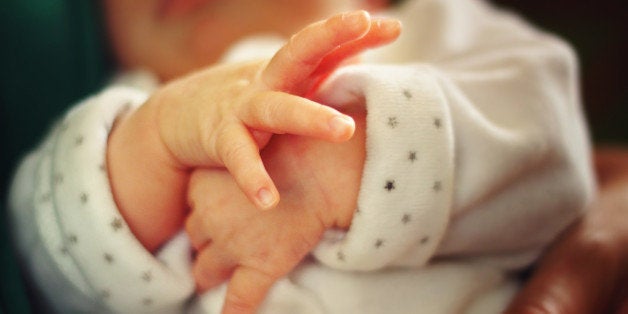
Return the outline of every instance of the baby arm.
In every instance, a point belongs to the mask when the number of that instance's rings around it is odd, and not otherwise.
[[[348,229],[355,210],[365,153],[364,112],[351,113],[357,124],[356,133],[350,141],[340,144],[329,143],[318,140],[289,135],[275,136],[262,153],[267,168],[283,197],[274,211],[258,211],[239,191],[232,177],[226,171],[212,170],[198,170],[193,173],[189,193],[189,198],[193,211],[187,220],[186,229],[197,252],[193,273],[199,291],[205,291],[231,277],[223,310],[224,313],[253,313],[261,303],[274,282],[289,272],[316,246],[324,231],[331,227]]]
[[[350,139],[354,129],[353,120],[335,110],[302,97],[344,59],[363,49],[383,44],[397,37],[400,25],[392,20],[372,21],[366,12],[360,11],[335,17],[311,25],[293,37],[266,66],[264,62],[213,67],[173,82],[158,91],[137,111],[126,119],[122,119],[112,133],[109,144],[108,163],[114,194],[121,211],[136,236],[149,250],[153,250],[180,228],[185,214],[185,190],[190,168],[226,166],[247,196],[260,208],[271,208],[278,202],[278,192],[263,166],[258,151],[270,139],[270,133],[289,133],[315,137],[336,142]]]

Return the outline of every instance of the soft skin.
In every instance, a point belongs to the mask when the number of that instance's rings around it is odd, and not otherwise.
[[[325,230],[332,227],[348,228],[355,208],[365,154],[365,110],[349,105],[353,110],[352,114],[359,124],[351,141],[338,145],[296,136],[287,135],[275,137],[263,152],[266,167],[277,183],[284,198],[274,210],[261,213],[237,191],[237,186],[229,173],[215,170],[196,170],[190,182],[189,203],[193,210],[187,220],[186,229],[195,248],[198,252],[193,271],[198,290],[202,292],[228,279],[229,285],[222,313],[253,313],[263,301],[264,297],[275,281],[291,271],[318,242]],[[290,77],[302,77],[301,70],[312,64],[316,65],[314,76],[306,81],[316,81],[341,61],[364,49],[389,42],[399,35],[399,24],[392,20],[373,20],[364,36],[331,49],[327,55],[321,55],[320,61],[301,63]],[[292,37],[289,43],[278,52],[272,60],[283,64],[283,52],[291,52],[285,62],[308,55],[317,48],[329,46],[335,37],[355,26],[345,25],[347,18],[339,17],[310,25]]]
[[[167,83],[161,88],[137,111],[117,122],[110,136],[107,155],[109,173],[115,198],[121,213],[136,236],[147,249],[153,251],[180,229],[188,212],[185,197],[189,177],[195,168],[215,168],[192,176],[215,173],[231,180],[232,175],[244,194],[234,185],[219,185],[232,188],[227,195],[246,196],[259,208],[267,209],[276,206],[279,200],[277,189],[266,171],[258,152],[267,144],[272,133],[290,133],[339,142],[348,140],[354,133],[354,121],[348,116],[303,98],[330,72],[363,50],[384,44],[399,36],[399,23],[391,20],[373,20],[363,11],[338,16],[310,25],[299,32],[269,61],[208,67],[235,41],[249,34],[266,31],[288,36],[310,21],[353,6],[350,2],[324,1],[297,2],[285,1],[145,1],[135,2],[108,0],[105,4],[107,20],[115,54],[122,65],[131,68],[149,68]],[[323,213],[334,212],[340,216],[333,219],[326,217],[324,226],[349,224],[351,211],[333,211],[329,200],[313,202],[310,210],[299,211],[298,218],[319,227],[305,236],[308,244],[295,255],[275,259],[285,261],[270,273],[269,280],[259,282],[253,293],[242,294],[242,284],[267,271],[262,264],[252,268],[259,271],[240,274],[230,290],[224,313],[250,312],[255,309],[274,280],[289,271],[316,242],[324,230],[320,222]],[[299,144],[300,140],[292,139],[294,146],[310,153],[295,154],[284,145],[276,144],[266,154],[265,162],[271,165],[300,163],[303,170],[321,168],[322,157],[306,163],[298,162],[315,151],[353,161],[347,184],[357,190],[364,153],[363,149],[338,150],[311,144]],[[272,214],[281,218],[287,207],[293,208],[304,199],[323,200],[325,191],[308,187],[295,197],[294,190],[286,191],[288,198]],[[195,264],[196,269],[208,268],[213,259],[204,258],[220,245],[204,247]],[[274,166],[273,173],[285,183],[286,177],[280,171],[296,172],[291,168]],[[207,185],[206,180],[193,179],[189,187],[191,192]],[[228,204],[246,207],[234,212],[249,213],[251,202],[234,202]],[[210,206],[190,198],[194,213]],[[342,172],[339,164],[331,163],[327,173]],[[198,278],[200,289],[207,289],[207,278]],[[366,7],[374,8],[384,3],[372,0]],[[192,214],[187,222],[201,221],[198,214]],[[348,192],[343,200],[355,200],[357,196]],[[220,226],[237,226],[236,221],[225,221]],[[204,69],[182,78],[174,79],[199,68]],[[256,252],[249,251],[241,257],[248,259]],[[284,243],[283,247],[295,246],[292,240]],[[227,167],[230,175],[222,171],[217,167]],[[310,185],[318,181],[306,180]]]
[[[210,214],[208,209],[217,208],[220,202],[226,202],[244,215],[288,215],[287,210],[296,209],[308,213],[327,206],[336,208],[338,217],[307,215],[292,218],[342,227],[348,225],[355,183],[359,177],[360,159],[358,155],[343,156],[343,148],[359,142],[361,114],[351,113],[358,128],[353,139],[338,146],[311,139],[288,136],[274,137],[262,153],[262,159],[283,197],[277,205],[276,212],[258,212],[238,188],[235,181],[222,170],[200,170],[192,175],[192,184],[187,192],[187,185],[192,169],[169,151],[156,127],[157,105],[140,109],[143,117],[135,114],[119,121],[110,140],[109,165],[116,199],[130,226],[140,240],[149,250],[154,251],[174,232],[181,228],[187,216],[187,196],[196,209],[188,219],[188,230],[196,242],[199,260],[214,255],[220,242],[209,241],[215,234],[204,229],[193,231],[193,220],[204,221],[201,215],[228,215],[222,209]],[[376,9],[386,5],[384,1],[323,0],[301,1],[279,0],[105,0],[106,20],[115,57],[124,68],[148,68],[164,82],[169,82],[193,71],[205,69],[179,82],[207,79],[213,75],[207,67],[215,63],[227,47],[244,36],[263,31],[289,36],[306,24],[358,5],[367,9]],[[569,230],[549,252],[531,280],[510,309],[513,313],[529,313],[596,312],[608,305],[613,295],[610,291],[625,291],[626,261],[626,219],[620,219],[626,215],[626,150],[602,150],[597,154],[600,174],[615,173],[612,185],[602,181],[599,199],[582,222]],[[252,300],[241,294],[246,285],[231,289],[230,300],[235,313],[250,311],[263,296],[267,285],[278,275],[288,270],[310,244],[305,245],[277,268],[268,270],[263,262],[250,264],[250,256],[246,265],[273,276],[265,276]],[[321,172],[342,175],[347,198],[331,200],[322,183],[323,174],[304,179],[296,173]],[[234,78],[264,71],[265,61],[221,69],[230,73]],[[223,278],[199,276],[207,271],[206,264],[197,261],[194,267],[201,291],[215,284]],[[221,188],[234,192],[223,199],[204,199],[212,194],[200,195],[212,182],[220,182]],[[234,272],[237,261],[247,260],[244,256],[236,256],[225,247],[228,262],[213,267],[226,273]],[[270,137],[268,133],[249,129],[251,138],[258,148],[264,146]],[[335,156],[351,162],[341,172],[323,164],[322,160],[332,161]],[[139,159],[143,167],[130,169],[115,163]],[[176,82],[173,87],[159,93],[176,99]],[[589,252],[586,262],[578,264],[564,262],[584,258],[582,250]],[[245,239],[255,233],[253,228],[250,233],[230,236]],[[302,183],[310,195],[305,195],[295,182]],[[130,148],[126,154],[118,155],[113,150]],[[303,89],[315,86],[316,80],[310,79]],[[329,71],[337,64],[329,61],[330,69],[315,69],[321,72]],[[317,229],[306,235],[313,240],[318,234]],[[308,208],[303,208],[304,201],[296,202],[300,198],[308,200]],[[146,195],[145,199],[134,199],[132,195]],[[615,293],[620,308],[622,296]],[[155,103],[159,97],[156,93],[150,100]],[[143,186],[147,183],[159,182],[163,184]],[[143,212],[143,208],[152,208],[152,212]],[[240,119],[240,129],[247,125]],[[178,109],[175,101],[170,110]],[[127,138],[123,133],[136,133]],[[216,160],[206,160],[212,166]],[[225,220],[239,217],[226,216]],[[150,195],[162,197],[154,200]],[[281,173],[290,169],[292,173]],[[146,158],[147,153],[154,158]]]
[[[266,172],[258,152],[268,140],[270,133],[288,133],[309,136],[338,142],[350,139],[355,128],[351,118],[332,109],[290,93],[304,93],[337,64],[357,51],[388,42],[399,35],[399,23],[392,20],[372,20],[364,10],[349,14],[339,15],[306,28],[296,36],[265,66],[265,62],[260,62],[212,67],[167,84],[153,95],[139,110],[117,124],[110,137],[108,149],[108,167],[115,197],[121,212],[140,241],[150,250],[154,250],[178,229],[186,212],[184,193],[189,172],[194,168],[226,166],[244,192],[258,207],[267,209],[275,206],[278,201],[278,193],[272,181]],[[249,132],[249,128],[255,128],[256,132]],[[132,164],[144,164],[133,168]]]
[[[299,144],[300,138],[291,138],[292,145],[275,144],[266,154],[266,163],[284,183],[296,173],[313,173],[316,168],[329,174],[346,173],[345,184],[357,191],[332,198],[333,193],[316,187],[322,181],[300,176],[306,187],[298,192],[293,189],[286,190],[289,196],[280,208],[253,220],[260,208],[274,207],[278,201],[277,191],[257,152],[267,144],[271,133],[288,133],[337,142],[345,141],[352,137],[355,127],[353,118],[299,96],[305,95],[335,68],[361,51],[391,42],[400,34],[400,23],[389,19],[373,19],[364,11],[341,14],[308,26],[294,36],[270,61],[212,67],[167,84],[153,95],[140,109],[116,125],[110,137],[108,149],[108,167],[116,201],[128,225],[143,245],[150,250],[156,249],[179,229],[187,212],[183,196],[191,169],[225,166],[229,173],[217,169],[207,170],[231,181],[232,175],[237,185],[220,182],[208,184],[215,188],[211,194],[235,197],[228,202],[223,201],[224,208],[215,206],[192,192],[189,204],[193,211],[187,226],[195,223],[203,227],[188,230],[200,253],[195,266],[199,288],[204,290],[229,277],[207,278],[207,274],[231,274],[230,268],[255,259],[261,250],[267,252],[279,236],[261,232],[271,225],[291,220],[290,227],[282,228],[277,255],[261,263],[237,269],[233,274],[223,313],[253,313],[274,281],[291,270],[315,245],[325,229],[334,225],[347,227],[354,207],[364,155],[364,133],[352,141],[349,149],[319,145]],[[239,251],[232,261],[236,263],[216,270],[211,266],[220,260],[219,256]],[[207,180],[192,179],[189,191],[198,191],[200,187],[208,186]],[[301,204],[310,198],[312,208],[300,210]],[[152,157],[140,167],[130,166],[147,157]],[[312,153],[333,158],[310,158]],[[213,243],[205,248],[202,238]],[[237,196],[253,201],[239,202]],[[236,216],[220,216],[224,211]],[[294,147],[307,153],[296,154]],[[192,178],[207,178],[200,173]],[[286,166],[300,163],[298,168]]]
[[[325,230],[331,227],[348,229],[355,209],[364,156],[364,112],[357,111],[352,114],[357,123],[356,135],[346,143],[334,144],[318,140],[288,135],[274,137],[263,153],[264,160],[268,160],[267,167],[283,197],[277,208],[270,211],[259,211],[239,193],[231,176],[225,171],[196,171],[192,177],[189,198],[194,210],[187,220],[186,229],[194,246],[199,251],[193,271],[199,292],[205,291],[230,278],[223,313],[253,313],[275,281],[289,272],[315,247]]]

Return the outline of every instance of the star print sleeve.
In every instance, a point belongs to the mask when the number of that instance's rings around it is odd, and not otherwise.
[[[112,312],[135,313],[150,311],[179,311],[193,292],[193,282],[180,267],[173,267],[146,251],[127,227],[114,202],[109,184],[105,159],[108,134],[116,118],[134,109],[144,102],[148,95],[135,89],[116,86],[84,101],[72,109],[52,130],[43,144],[24,160],[18,171],[12,187],[10,206],[14,232],[25,267],[42,298],[59,312]],[[172,256],[171,250],[181,250],[178,256],[187,257],[186,244],[172,246],[165,255]],[[170,258],[168,263],[177,264]]]
[[[413,261],[419,264],[425,263],[434,253],[449,221],[453,184],[453,133],[449,111],[444,96],[428,68],[409,68],[401,66],[378,66],[368,65],[349,67],[341,70],[324,85],[319,92],[320,102],[340,107],[345,104],[353,104],[364,99],[367,110],[367,153],[358,201],[358,207],[354,215],[351,228],[347,233],[330,231],[313,254],[325,263],[341,269],[371,270],[385,266],[404,255],[411,254]]]
[[[421,266],[437,256],[476,259],[514,268],[526,265],[568,225],[581,214],[593,195],[594,183],[590,162],[588,137],[580,106],[576,57],[572,50],[561,40],[533,28],[513,14],[498,10],[480,1],[454,0],[408,1],[398,13],[404,25],[404,32],[396,44],[366,56],[366,64],[346,67],[335,73],[321,88],[316,96],[321,102],[340,108],[348,104],[363,103],[367,111],[367,153],[356,211],[348,232],[329,231],[313,254],[322,263],[338,269],[371,270],[394,265]]]

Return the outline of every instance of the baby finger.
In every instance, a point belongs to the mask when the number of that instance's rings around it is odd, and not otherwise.
[[[371,27],[366,35],[355,40],[342,45],[327,55],[322,61],[312,76],[317,77],[323,76],[332,71],[340,64],[346,60],[363,52],[368,49],[374,48],[388,44],[397,39],[401,31],[401,24],[398,20],[385,18],[371,20]]]
[[[301,92],[298,87],[314,72],[323,58],[337,47],[345,43],[359,38],[366,34],[370,26],[370,15],[365,11],[357,11],[352,13],[336,15],[326,20],[312,24],[293,36],[288,43],[279,50],[262,73],[262,79],[270,89],[288,92]]]
[[[201,250],[197,255],[193,265],[192,272],[198,292],[204,292],[226,281],[231,275],[235,267],[235,263],[223,253],[225,251],[218,250],[215,246],[209,245]]]
[[[251,267],[243,266],[239,266],[234,272],[228,286],[227,293],[221,314],[251,314],[255,313],[256,309],[261,305],[270,289],[277,279],[276,278]]]
[[[216,137],[214,145],[216,149],[218,157],[234,178],[238,185],[252,202],[260,209],[269,209],[274,207],[279,201],[279,197],[278,192],[272,180],[266,170],[259,154],[259,150],[254,140],[245,126],[236,122],[227,125]]]
[[[352,118],[339,112],[332,108],[301,97],[279,92],[270,92],[264,94],[263,98],[257,98],[255,104],[248,106],[241,112],[240,117],[243,123],[252,128],[274,133],[286,133],[311,137],[337,142],[345,141],[351,138],[355,130],[355,124]]]
[[[185,225],[185,230],[187,234],[192,246],[195,250],[200,251],[204,247],[210,243],[211,239],[206,224],[204,224],[201,216],[198,210],[193,210],[186,220]]]

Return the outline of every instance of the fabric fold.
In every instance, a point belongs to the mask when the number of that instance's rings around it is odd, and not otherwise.
[[[371,270],[393,265],[419,266],[425,264],[434,253],[446,229],[450,215],[454,182],[453,174],[454,162],[453,135],[450,115],[446,102],[432,73],[428,66],[402,66],[355,65],[341,69],[324,84],[314,98],[321,103],[339,108],[350,105],[364,105],[367,112],[367,153],[356,211],[349,232],[329,231],[314,252],[314,256],[324,264],[338,269]]]

